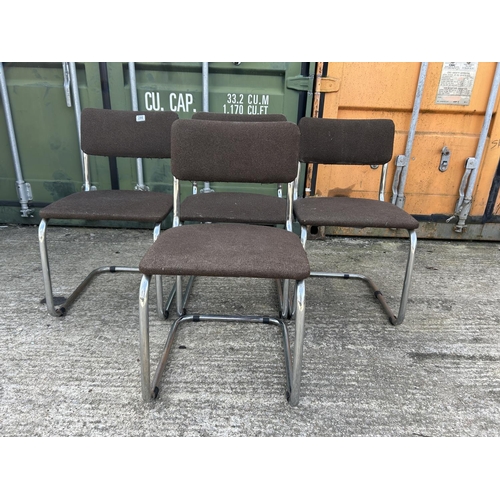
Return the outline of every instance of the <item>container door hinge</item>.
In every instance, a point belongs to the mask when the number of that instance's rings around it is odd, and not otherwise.
[[[305,76],[300,75],[296,76],[290,77],[286,79],[286,88],[299,91],[312,91],[313,79],[313,75]]]
[[[319,92],[324,93],[329,93],[338,92],[340,89],[340,85],[341,81],[340,78],[331,77],[327,77],[317,76],[316,88],[319,88]]]

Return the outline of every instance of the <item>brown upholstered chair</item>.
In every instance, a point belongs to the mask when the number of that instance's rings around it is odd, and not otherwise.
[[[380,191],[378,200],[345,197],[309,197],[294,200],[294,214],[301,227],[301,238],[305,248],[307,237],[307,226],[331,226],[355,228],[385,228],[402,229],[408,231],[410,244],[403,287],[398,314],[396,316],[387,304],[382,293],[369,277],[358,274],[335,272],[311,272],[312,277],[354,278],[363,280],[369,284],[393,325],[401,324],[405,315],[417,241],[416,230],[419,224],[416,219],[395,205],[384,201],[384,189],[387,164],[392,159],[395,128],[392,120],[382,119],[340,119],[302,118],[299,124],[301,135],[300,158],[302,162],[329,165],[383,165]]]
[[[271,195],[239,191],[206,191],[198,189],[198,181],[193,181],[193,194],[182,201],[180,213],[180,222],[212,223],[217,222],[247,223],[263,225],[284,225],[288,230],[292,231],[292,213],[287,213],[287,203],[284,197],[282,184],[278,183],[276,195]],[[246,115],[207,112],[197,112],[192,115],[192,119],[231,122],[282,122],[288,119],[282,114]],[[287,316],[288,300],[283,299],[288,296],[289,283],[285,281],[284,283],[277,282],[281,314]],[[182,306],[184,310],[195,277],[191,276],[185,288],[184,297]],[[287,196],[293,197],[292,190]],[[267,167],[272,169],[272,164]],[[169,302],[173,299],[169,296]],[[178,310],[179,315],[183,312]]]
[[[305,280],[309,275],[309,265],[306,253],[297,235],[282,228],[243,223],[181,224],[182,217],[178,181],[195,181],[243,183],[288,183],[292,189],[297,169],[299,145],[299,130],[297,125],[289,122],[277,122],[257,123],[190,120],[179,120],[172,126],[172,172],[174,179],[174,200],[173,227],[163,232],[146,253],[138,267],[143,274],[139,297],[142,395],[145,401],[158,395],[161,378],[175,334],[182,323],[190,321],[226,321],[268,323],[281,327],[284,342],[287,379],[287,394],[291,405],[298,405],[305,315]],[[287,280],[296,282],[296,301],[294,358],[292,362],[286,325],[282,319],[258,316],[229,316],[202,314],[183,314],[173,322],[151,388],[149,343],[148,293],[151,275],[177,276],[177,290],[182,290],[181,276],[194,276],[242,277]],[[182,310],[182,293],[176,293],[177,309]],[[292,204],[293,200],[289,198],[286,203]]]
[[[79,219],[97,221],[107,220],[140,222],[154,224],[153,241],[160,235],[161,224],[173,208],[173,199],[171,194],[150,191],[114,190],[92,190],[87,155],[141,158],[170,158],[170,134],[172,125],[178,118],[178,114],[171,112],[153,112],[121,111],[87,108],[81,112],[81,148],[84,154],[85,182],[84,191],[72,194],[54,202],[40,210],[39,241],[45,290],[45,299],[49,313],[54,316],[63,315],[96,275],[107,272],[139,272],[138,267],[112,266],[99,267],[91,272],[68,298],[61,297],[57,306],[53,294],[46,239],[46,232],[49,219],[58,219],[62,220]],[[163,303],[161,277],[157,277],[156,282],[159,314],[163,316]]]

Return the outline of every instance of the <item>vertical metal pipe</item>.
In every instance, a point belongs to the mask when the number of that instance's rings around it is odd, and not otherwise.
[[[202,65],[203,92],[203,111],[208,113],[209,109],[209,73],[208,62],[203,62]]]
[[[385,201],[385,194],[386,180],[388,167],[387,163],[382,166],[380,181],[379,188],[379,201]]]
[[[208,113],[209,109],[209,69],[208,62],[202,62],[202,75],[203,97],[203,111]],[[210,182],[204,182],[204,187],[203,192],[208,192],[212,191],[210,187]]]
[[[298,196],[300,178],[301,170],[301,163],[299,160],[298,164],[297,175],[295,181],[294,180],[293,199],[294,201],[298,199],[299,195]]]
[[[172,226],[173,228],[177,227],[181,225],[180,220],[180,202],[181,204],[180,185],[179,180],[175,176],[171,176],[173,177],[173,221]],[[174,285],[176,292],[176,306],[179,316],[183,316],[183,308],[182,285],[182,276],[176,276],[175,285]],[[166,305],[164,310],[168,310]]]
[[[16,177],[16,185],[19,201],[21,205],[21,215],[24,217],[31,217],[34,211],[28,207],[28,202],[32,200],[31,189],[30,184],[24,182],[18,151],[9,98],[5,75],[3,67],[3,63],[0,62],[0,87],[5,116],[7,124],[8,133],[14,165]]]
[[[137,111],[138,111],[138,107],[137,88],[136,82],[135,63],[133,62],[128,62],[129,75],[131,92],[132,110]]]
[[[286,229],[291,232],[293,232],[293,208],[294,194],[295,182],[288,183],[287,196],[287,204],[286,225]]]
[[[391,202],[401,208],[404,206],[404,190],[408,172],[408,168],[410,160],[421,103],[426,76],[428,65],[427,61],[420,64],[421,65],[414,102],[410,127],[404,156],[398,156],[396,160],[397,169],[393,185],[393,196]]]
[[[455,231],[460,232],[463,227],[471,209],[473,192],[487,137],[489,129],[500,82],[500,63],[497,63],[493,81],[488,101],[482,128],[479,139],[474,159],[474,167],[471,171],[464,200],[461,209],[458,222]]]
[[[173,175],[173,220],[172,227],[176,227],[180,225],[180,204],[181,200],[180,195],[180,184],[178,179]]]
[[[157,300],[157,313],[160,319],[164,319],[163,296],[163,292],[162,275],[155,275],[156,288]],[[153,237],[153,242],[155,242],[159,236],[161,231],[161,223],[157,223],[154,228]]]
[[[73,97],[75,116],[78,133],[78,138],[80,146],[81,144],[81,107],[79,95],[78,82],[76,67],[76,65],[73,61],[69,63],[71,80],[71,85]]]
[[[301,226],[301,232],[300,237],[303,248],[305,249],[307,241],[307,227],[305,226]]]
[[[78,134],[78,139],[80,147],[80,155],[82,167],[82,178],[85,183],[85,170],[83,154],[81,150],[81,107],[79,95],[78,82],[76,67],[75,62],[70,62],[69,65],[71,81],[71,86],[73,97],[74,109],[77,128]]]
[[[133,111],[139,111],[138,105],[137,84],[136,79],[135,62],[128,62],[129,75],[131,96],[132,108]],[[143,166],[142,158],[136,158],[137,168],[137,182],[136,189],[141,191],[148,190],[144,183]]]
[[[89,158],[87,154],[83,152],[84,172],[84,185],[83,187],[84,191],[89,191],[92,189],[90,177],[90,173]]]
[[[500,80],[500,64],[497,63],[493,81],[485,114],[484,120],[479,140],[475,155],[476,161],[479,166],[480,161],[481,161],[490,125],[498,91]],[[475,169],[471,176],[468,188],[465,196],[472,196],[472,193],[477,175],[477,169]]]

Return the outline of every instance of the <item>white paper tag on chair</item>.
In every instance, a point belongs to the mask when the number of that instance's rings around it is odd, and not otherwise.
[[[136,122],[144,122],[146,119],[145,115],[136,115]]]

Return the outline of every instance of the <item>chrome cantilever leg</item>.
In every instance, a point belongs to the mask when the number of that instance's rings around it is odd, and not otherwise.
[[[311,272],[310,277],[317,277],[351,279],[360,279],[367,283],[373,291],[375,297],[380,303],[388,317],[391,324],[395,326],[399,325],[403,322],[405,317],[414,263],[417,244],[417,235],[415,230],[408,230],[410,243],[403,286],[398,313],[397,315],[394,313],[387,303],[384,296],[376,284],[368,277],[360,274],[346,273]],[[305,238],[301,233],[301,240],[304,247],[307,237],[307,231],[305,231]]]
[[[398,325],[402,323],[404,319],[406,313],[406,309],[413,270],[416,250],[417,244],[417,235],[415,230],[409,231],[410,242],[410,246],[409,250],[402,294],[398,314],[396,318],[396,322],[393,323],[394,325]]]
[[[264,316],[200,315],[180,315],[172,324],[159,362],[154,375],[152,385],[150,379],[149,342],[149,330],[148,293],[151,276],[143,275],[139,297],[139,311],[141,358],[141,384],[143,401],[148,402],[151,397],[155,398],[159,395],[161,380],[175,336],[180,326],[186,322],[214,321],[227,322],[241,322],[269,324],[281,327],[284,349],[286,377],[286,397],[292,406],[297,406],[299,395],[305,320],[305,286],[303,280],[297,284],[297,309],[295,342],[293,363],[291,357],[291,353],[287,327],[282,319]],[[182,305],[182,293],[177,298],[177,308]],[[176,285],[180,286],[179,281],[179,277]]]
[[[44,281],[45,297],[48,312],[53,316],[61,316],[65,314],[69,308],[87,287],[94,277],[102,273],[129,272],[138,273],[140,269],[136,268],[117,266],[105,266],[97,268],[90,272],[87,276],[76,288],[71,294],[62,304],[56,306],[54,300],[49,261],[48,256],[46,237],[47,220],[42,219],[39,226],[38,234],[42,267],[42,272]]]
[[[41,259],[43,277],[44,283],[46,303],[48,312],[53,316],[61,316],[65,310],[54,306],[50,268],[48,257],[46,239],[47,219],[42,219],[39,225],[38,231],[38,235]]]
[[[139,338],[140,354],[141,378],[141,383],[142,397],[145,402],[151,401],[150,363],[149,334],[149,309],[148,305],[149,301],[149,289],[151,276],[143,275],[140,286],[139,297],[139,312],[140,334]]]
[[[295,334],[294,349],[293,364],[291,380],[291,392],[289,402],[291,406],[297,406],[299,401],[302,366],[303,348],[303,344],[305,336],[305,279],[296,283],[295,304]]]
[[[114,266],[102,266],[91,271],[62,304],[56,306],[54,300],[50,269],[47,246],[46,235],[48,219],[42,219],[39,225],[38,234],[40,252],[45,292],[45,300],[49,314],[56,317],[64,315],[69,308],[88,286],[97,275],[105,273],[116,273],[120,272],[139,273],[139,267]],[[157,303],[158,315],[163,319],[163,289],[161,276],[156,276]],[[157,224],[154,229],[154,242],[160,234],[160,224]]]

